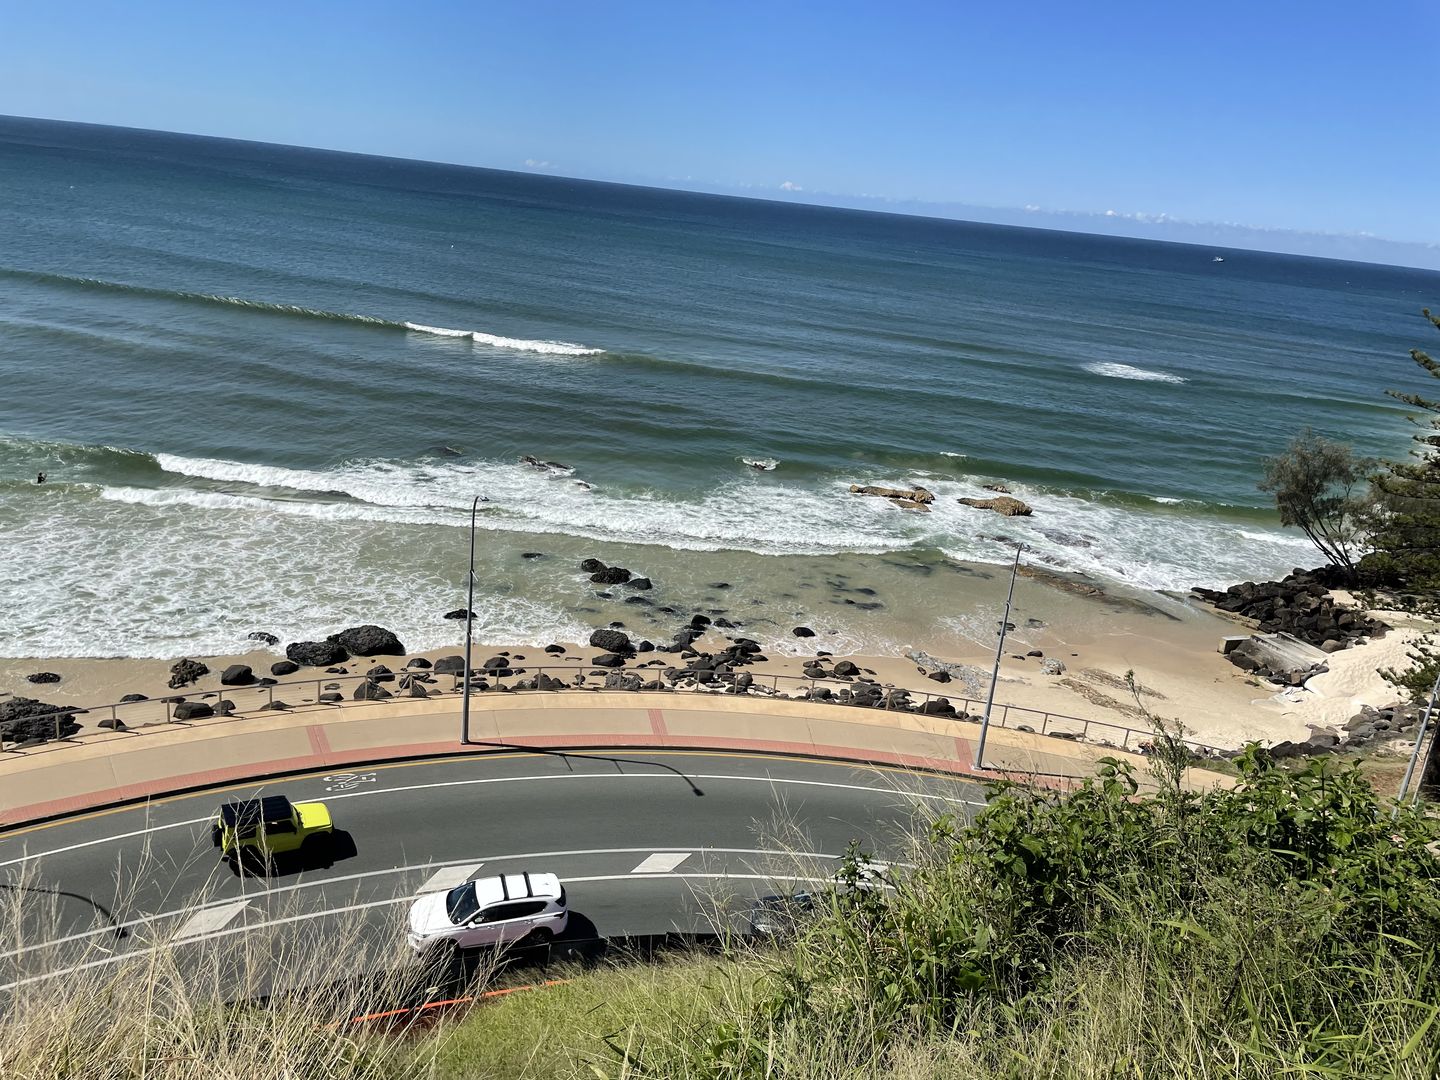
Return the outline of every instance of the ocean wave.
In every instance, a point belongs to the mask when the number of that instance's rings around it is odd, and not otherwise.
[[[568,342],[539,339],[533,340],[496,335],[476,330],[454,329],[354,313],[337,312],[311,307],[216,294],[156,288],[89,277],[0,268],[0,277],[22,280],[71,288],[131,295],[174,302],[238,308],[274,315],[455,338],[467,338],[479,345],[505,350],[564,356],[602,355],[605,350]]]
[[[1083,365],[1085,371],[1106,377],[1140,381],[1153,381],[1180,384],[1188,382],[1186,378],[1173,374],[1141,368],[1117,362],[1096,362]]]

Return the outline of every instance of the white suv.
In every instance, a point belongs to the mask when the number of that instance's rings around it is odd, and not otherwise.
[[[421,896],[410,906],[407,941],[416,953],[424,953],[437,946],[468,948],[521,942],[536,945],[547,943],[565,930],[568,920],[566,893],[556,874],[527,872],[470,880],[451,890]]]

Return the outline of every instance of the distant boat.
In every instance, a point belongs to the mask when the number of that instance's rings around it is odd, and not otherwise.
[[[1222,263],[1225,261],[1223,257],[1216,256],[1212,258],[1212,263]]]

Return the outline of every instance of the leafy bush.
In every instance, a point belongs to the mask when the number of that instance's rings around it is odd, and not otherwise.
[[[1433,1077],[1440,1068],[1440,983],[1433,966],[1440,944],[1440,860],[1428,849],[1433,825],[1407,809],[1394,820],[1358,771],[1321,758],[1288,772],[1254,746],[1240,757],[1234,788],[1189,794],[1176,783],[1143,800],[1129,765],[1108,759],[1098,776],[1067,796],[1000,783],[974,822],[940,817],[915,844],[913,869],[889,874],[884,888],[874,887],[856,850],[817,921],[741,992],[720,997],[708,1023],[669,1027],[652,1016],[614,1039],[623,1075],[714,1077],[892,1075],[903,1066],[921,1075],[1227,1075],[1267,1077],[1298,1070],[1332,1075]]]

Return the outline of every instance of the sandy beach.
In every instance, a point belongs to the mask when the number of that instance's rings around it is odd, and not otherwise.
[[[1221,638],[1244,632],[1243,626],[1200,605],[1159,597],[1156,608],[1047,587],[1049,606],[1032,587],[1027,618],[1008,638],[995,695],[996,704],[1148,731],[1155,717],[1182,723],[1190,739],[1229,750],[1251,741],[1305,740],[1316,728],[1338,728],[1363,705],[1382,708],[1398,697],[1378,670],[1404,664],[1407,648],[1426,627],[1396,612],[1380,613],[1395,629],[1384,636],[1331,655],[1328,672],[1311,678],[1305,687],[1285,690],[1240,671],[1220,654]],[[160,722],[162,710],[154,700],[178,693],[219,693],[221,671],[233,664],[245,664],[263,679],[284,655],[284,644],[239,654],[199,657],[211,672],[181,692],[167,687],[174,659],[0,659],[0,695],[26,696],[57,704],[90,708],[141,693],[151,702],[131,706],[124,715],[130,724]],[[832,655],[831,663],[848,659],[881,685],[948,697],[958,710],[982,711],[994,654],[957,635],[946,650],[902,648],[889,655]],[[564,653],[547,655],[543,643],[476,641],[472,653],[475,666],[502,655],[531,677],[542,671],[571,685],[578,668],[589,669],[588,688],[603,682],[590,663],[605,651],[581,642],[558,642]],[[226,687],[223,692],[244,712],[277,695],[297,705],[338,690],[350,698],[355,684],[320,668],[304,667],[277,678],[280,688]],[[765,659],[745,668],[759,685],[794,695],[808,685],[803,669],[828,643],[822,636],[793,639],[765,652]],[[460,623],[455,623],[454,645],[395,656],[357,657],[338,665],[348,675],[361,675],[378,662],[398,672],[412,659],[458,655],[464,642]],[[679,653],[643,651],[625,665],[653,679],[655,668],[685,665]],[[711,628],[692,646],[700,652],[720,652],[745,630]],[[962,667],[944,684],[927,677],[938,662]],[[60,682],[33,685],[25,677],[40,670],[60,675]],[[1059,660],[1065,671],[1053,675],[1042,669],[1042,660]],[[1141,691],[1139,701],[1125,682],[1131,671]],[[1092,738],[1120,738],[1120,731],[1098,731]],[[1016,715],[1009,722],[1038,724],[1037,718]],[[441,676],[436,686],[447,691],[450,679]],[[638,643],[642,633],[628,629]]]

